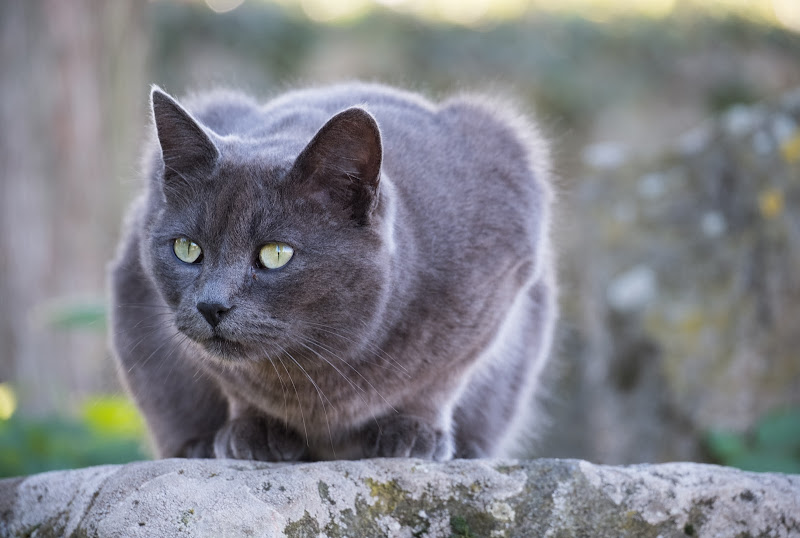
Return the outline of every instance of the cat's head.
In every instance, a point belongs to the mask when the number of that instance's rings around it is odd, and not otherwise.
[[[349,348],[363,345],[375,327],[387,298],[390,258],[386,235],[389,226],[380,187],[382,151],[380,130],[371,115],[361,108],[350,108],[333,116],[313,135],[302,141],[280,132],[265,136],[220,135],[199,121],[171,97],[156,87],[152,92],[152,109],[158,142],[153,161],[143,255],[148,272],[171,311],[172,320],[181,333],[204,348],[211,355],[225,361],[260,360],[280,352],[311,358],[317,355],[345,354]],[[254,107],[247,121],[253,122],[260,112]]]

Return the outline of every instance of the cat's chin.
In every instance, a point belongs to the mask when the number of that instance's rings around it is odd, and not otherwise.
[[[219,337],[215,336],[197,343],[213,358],[219,361],[229,363],[245,361],[249,359],[248,350],[242,344]]]

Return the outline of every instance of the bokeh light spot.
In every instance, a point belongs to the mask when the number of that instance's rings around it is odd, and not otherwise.
[[[17,405],[17,400],[16,395],[12,387],[7,383],[0,383],[0,420],[8,420],[15,412]]]
[[[758,202],[760,211],[763,217],[767,219],[772,219],[778,216],[783,212],[784,204],[784,196],[782,192],[774,188],[770,188],[760,193]]]
[[[779,23],[789,29],[797,31],[800,31],[800,0],[772,0],[772,5],[774,14]]]
[[[306,15],[311,19],[317,22],[324,23],[334,23],[345,22],[358,19],[367,13],[371,7],[372,3],[368,0],[301,0],[301,6]]]
[[[235,9],[241,5],[245,0],[205,0],[205,1],[209,8],[218,13],[223,13],[231,11]]]

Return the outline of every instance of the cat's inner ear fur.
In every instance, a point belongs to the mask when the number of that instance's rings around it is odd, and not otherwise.
[[[177,101],[158,87],[154,87],[151,93],[152,110],[163,161],[165,167],[164,174],[165,182],[174,177],[185,179],[212,170],[219,157],[219,151],[207,133]]]
[[[382,157],[381,135],[375,119],[363,109],[355,107],[343,111],[332,117],[317,133],[296,159],[292,170],[302,194],[326,204],[334,204],[340,208],[351,212],[351,218],[361,224],[366,224],[372,211],[377,203]]]

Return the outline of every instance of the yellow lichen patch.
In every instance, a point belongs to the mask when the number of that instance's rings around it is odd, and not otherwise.
[[[400,502],[404,500],[405,496],[405,491],[400,488],[394,479],[388,482],[379,482],[367,477],[365,483],[370,489],[370,495],[377,500],[376,506],[381,512],[388,513],[394,512]]]
[[[784,206],[784,194],[779,190],[772,187],[761,192],[758,199],[759,210],[764,218],[769,219],[775,218],[783,212]]]
[[[781,146],[781,153],[786,162],[793,163],[800,161],[800,130],[797,133],[784,142]]]

